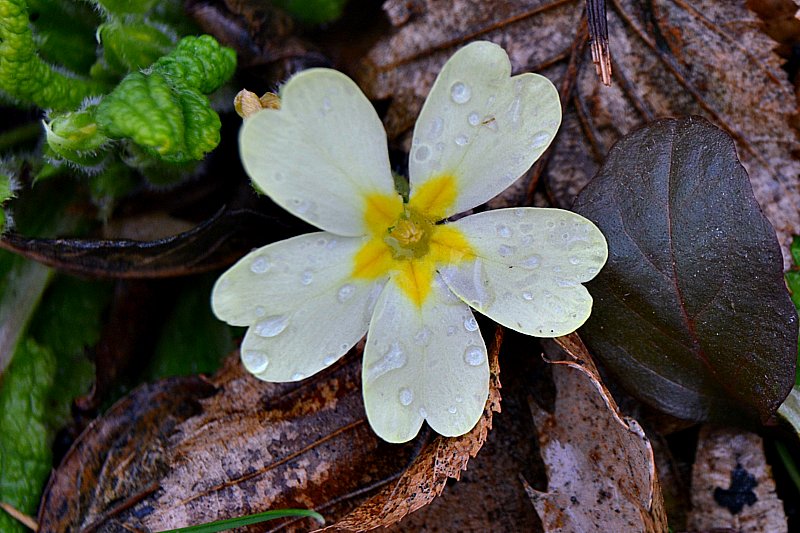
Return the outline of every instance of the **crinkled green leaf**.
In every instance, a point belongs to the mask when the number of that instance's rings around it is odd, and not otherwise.
[[[25,513],[35,514],[42,487],[51,469],[51,442],[45,424],[49,392],[54,382],[56,369],[56,358],[50,350],[39,345],[30,338],[18,345],[12,364],[3,376],[0,389],[0,500]],[[23,533],[27,530],[5,513],[0,512],[0,531],[7,533]]]
[[[775,233],[756,202],[747,174],[738,160],[732,138],[702,118],[660,120],[621,139],[610,152],[603,168],[577,199],[575,210],[597,224],[609,242],[609,259],[604,269],[587,287],[594,298],[594,312],[580,333],[589,346],[631,391],[658,408],[679,417],[698,420],[770,419],[794,385],[797,354],[798,318],[783,281],[782,257]]]
[[[219,118],[204,95],[214,91],[231,76],[235,68],[235,55],[232,50],[219,46],[211,36],[184,37],[172,53],[156,61],[148,71],[130,73],[97,107],[96,120],[102,131],[111,138],[130,139],[153,155],[169,162],[177,163],[200,159],[218,144],[220,124]]]
[[[62,110],[76,109],[86,97],[99,94],[102,90],[98,85],[91,81],[67,75],[48,64],[39,57],[29,23],[27,6],[25,0],[0,0],[0,89],[14,99],[40,107]]]
[[[165,377],[203,373],[212,374],[219,366],[223,357],[233,350],[232,328],[215,318],[208,304],[213,280],[205,279],[202,284],[185,285],[180,292],[175,306],[166,320],[152,360],[146,374],[146,379],[150,381]]]
[[[273,0],[273,3],[284,9],[296,19],[308,24],[319,24],[334,21],[340,17],[347,0]]]
[[[118,71],[125,73],[142,69],[149,66],[159,58],[170,52],[175,45],[175,36],[164,26],[143,20],[124,21],[116,20],[102,24],[97,30],[103,47],[103,54],[110,67]]]
[[[95,32],[100,20],[97,12],[84,2],[57,0],[27,0],[28,10],[35,43],[43,60],[65,67],[73,72],[86,75],[96,59],[97,47]]]
[[[106,135],[101,132],[95,120],[95,107],[91,106],[82,110],[54,115],[52,120],[45,124],[46,139],[50,149],[62,158],[87,166],[96,165],[105,158],[104,152],[110,141]]]

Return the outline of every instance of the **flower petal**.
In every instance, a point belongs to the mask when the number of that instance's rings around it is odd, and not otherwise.
[[[486,348],[470,308],[449,291],[437,275],[429,295],[420,307],[391,279],[378,300],[367,338],[363,368],[363,393],[368,419],[374,431],[384,440],[397,443],[411,440],[418,432],[424,418],[437,433],[446,436],[457,436],[468,432],[479,420],[488,397],[489,371]]]
[[[487,42],[474,42],[456,52],[444,66],[428,96],[415,127],[409,164],[412,201],[428,181],[454,178],[456,185],[455,198],[445,209],[444,217],[455,214],[484,203],[502,191],[528,170],[553,140],[561,121],[561,108],[557,90],[546,77],[529,73],[511,77],[511,67],[507,54],[500,46]]]
[[[355,255],[365,242],[363,238],[344,238],[320,231],[271,244],[250,253],[219,278],[212,293],[212,307],[218,317],[233,325],[250,326],[241,347],[242,359],[248,370],[260,378],[269,381],[295,381],[311,375],[332,363],[349,350],[366,333],[372,310],[386,278],[371,280],[356,280],[351,277]]]
[[[240,133],[240,152],[245,169],[256,184],[278,204],[300,218],[330,232],[346,236],[359,236],[367,233],[366,205],[387,197],[399,206],[401,201],[395,192],[389,164],[385,131],[372,105],[352,80],[339,72],[327,69],[311,69],[294,76],[281,89],[281,110],[265,109],[246,119]]]
[[[556,337],[572,332],[585,322],[591,312],[592,298],[582,283],[592,279],[605,263],[608,253],[606,241],[599,229],[590,221],[572,212],[558,209],[515,208],[490,211],[466,217],[451,224],[462,232],[474,250],[477,259],[445,267],[439,273],[453,292],[480,312],[507,327],[523,333],[540,337]]]

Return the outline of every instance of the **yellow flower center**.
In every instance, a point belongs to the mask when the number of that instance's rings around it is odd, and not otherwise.
[[[370,194],[365,197],[364,215],[366,224],[372,237],[355,256],[352,277],[360,279],[371,280],[390,275],[412,301],[421,307],[430,291],[436,271],[443,266],[473,259],[475,254],[465,237],[460,231],[451,226],[435,223],[443,218],[457,198],[456,182],[453,176],[445,174],[430,180],[414,191],[408,204],[404,204],[399,195]]]

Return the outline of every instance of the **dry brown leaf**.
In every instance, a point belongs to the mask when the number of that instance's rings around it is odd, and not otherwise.
[[[444,490],[447,480],[451,478],[459,479],[462,471],[466,468],[470,458],[475,456],[483,445],[491,428],[493,412],[500,412],[500,390],[498,355],[499,347],[502,342],[502,328],[496,327],[494,349],[490,351],[490,393],[481,419],[471,431],[462,437],[454,438],[437,437],[423,449],[421,453],[399,478],[328,529],[338,531],[364,531],[394,524],[421,507],[428,504]]]
[[[715,0],[608,0],[609,39],[614,70],[610,89],[598,82],[588,49],[583,0],[532,0],[489,2],[478,0],[418,0],[416,13],[391,19],[400,27],[377,43],[367,57],[359,81],[372,99],[392,99],[385,120],[391,138],[409,132],[439,68],[456,48],[471,40],[484,39],[498,43],[508,51],[514,72],[534,70],[545,74],[559,87],[566,108],[562,128],[551,150],[530,174],[489,205],[521,204],[531,197],[529,187],[542,174],[553,202],[566,208],[599,167],[610,146],[623,135],[659,116],[703,115],[727,131],[736,139],[739,155],[748,170],[758,200],[777,231],[785,253],[792,233],[800,233],[800,163],[794,156],[800,144],[788,121],[797,108],[793,91],[773,50],[775,43],[761,31],[761,21],[740,2],[719,2]],[[388,0],[383,7],[389,13],[397,12],[406,0]]]
[[[781,500],[777,497],[770,467],[766,461],[761,438],[756,434],[734,429],[705,426],[701,429],[692,476],[692,510],[689,515],[688,526],[690,530],[709,530],[729,528],[737,532],[760,532],[781,533],[788,532],[787,520]]]
[[[526,487],[547,532],[594,531],[622,531],[667,532],[667,521],[657,476],[652,447],[641,426],[634,420],[621,415],[615,402],[603,384],[589,354],[576,333],[556,340],[571,357],[565,360],[554,361],[553,374],[557,391],[555,410],[552,414],[532,404],[543,458],[548,470],[548,493]]]
[[[384,443],[372,432],[366,420],[361,396],[359,351],[311,379],[297,384],[270,384],[259,381],[243,370],[236,353],[212,380],[170,380],[137,389],[89,427],[76,442],[54,474],[43,497],[39,520],[43,531],[92,530],[159,531],[280,508],[314,508],[332,521],[345,516],[340,528],[361,530],[393,523],[440,494],[448,477],[456,477],[480,448],[491,425],[492,412],[499,410],[499,383],[497,359],[501,337],[499,332],[489,353],[492,372],[490,398],[483,418],[472,432],[456,439],[430,438],[426,431],[406,446]],[[310,529],[314,524],[309,519],[282,522],[292,528]]]

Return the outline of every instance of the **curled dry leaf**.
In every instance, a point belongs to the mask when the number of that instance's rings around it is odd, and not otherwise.
[[[42,531],[107,531],[114,530],[159,531],[274,509],[296,507],[316,509],[342,530],[363,530],[393,523],[441,493],[448,477],[456,477],[480,448],[491,425],[492,412],[500,409],[497,355],[501,338],[499,333],[491,350],[492,388],[484,416],[472,432],[458,438],[429,438],[424,434],[405,446],[383,443],[370,429],[363,409],[360,380],[360,350],[311,379],[298,383],[280,384],[260,382],[242,368],[236,353],[210,382],[199,380],[168,380],[137,389],[89,427],[77,441],[53,475],[43,497],[39,520]],[[310,529],[315,523],[295,519],[270,526]]]
[[[608,0],[608,31],[614,70],[610,89],[601,85],[594,71],[585,23],[581,23],[585,7],[584,0],[532,0],[489,2],[478,0],[455,0],[451,2],[419,0],[416,13],[392,19],[398,29],[377,42],[367,57],[359,81],[371,98],[391,100],[385,121],[390,137],[397,137],[411,129],[438,70],[454,49],[473,39],[488,39],[508,50],[514,72],[539,71],[559,86],[565,110],[561,131],[550,150],[550,156],[536,165],[528,176],[491,203],[495,206],[521,203],[531,196],[534,182],[543,174],[553,201],[562,208],[570,205],[577,193],[596,172],[610,147],[622,136],[659,116],[703,115],[732,135],[750,176],[756,196],[778,234],[785,253],[792,234],[800,233],[800,161],[793,155],[800,145],[789,123],[797,102],[773,49],[776,44],[762,32],[760,20],[740,2],[719,2],[715,0]],[[383,9],[392,14],[407,0],[387,0]],[[484,103],[475,101],[476,111]]]
[[[247,209],[234,209],[222,208],[213,216],[199,225],[176,235],[149,241],[122,239],[107,240],[71,238],[61,239],[32,238],[9,232],[0,236],[0,247],[33,260],[71,274],[103,278],[162,278],[182,276],[212,271],[228,265],[255,247],[286,238],[295,233],[280,219]],[[265,234],[264,228],[271,228]]]
[[[694,466],[692,472],[692,510],[689,515],[688,526],[690,530],[705,531],[719,530],[746,531],[760,531],[774,533],[788,532],[787,520],[781,500],[777,497],[771,471],[764,454],[762,439],[758,435],[735,429],[707,426],[701,429]]]
[[[651,445],[642,428],[635,420],[623,417],[609,392],[602,383],[590,355],[576,334],[555,339],[570,357],[554,362],[553,373],[557,391],[554,414],[532,404],[539,435],[542,456],[548,469],[548,492],[541,492],[526,486],[529,495],[541,518],[546,532],[579,531],[622,531],[667,532],[667,523]]]

